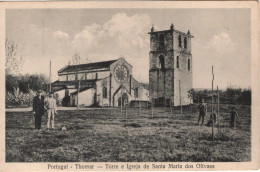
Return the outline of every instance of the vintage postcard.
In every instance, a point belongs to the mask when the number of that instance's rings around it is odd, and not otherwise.
[[[1,86],[0,97],[1,122],[0,157],[1,162],[0,171],[153,171],[178,171],[247,170],[259,170],[259,30],[259,4],[255,1],[196,2],[190,1],[159,1],[105,1],[85,2],[0,2],[0,45],[1,61],[0,82]]]

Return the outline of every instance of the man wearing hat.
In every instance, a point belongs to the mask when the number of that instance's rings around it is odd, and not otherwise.
[[[56,108],[57,109],[56,105],[56,101],[53,97],[53,92],[51,92],[50,91],[49,96],[46,101],[46,106],[48,117],[47,125],[47,129],[49,129],[51,127],[53,130],[54,128],[54,122],[55,114],[57,114]]]
[[[41,96],[42,92],[41,90],[38,90],[35,97],[33,99],[33,112],[35,119],[35,129],[39,129],[37,130],[41,129],[41,119],[43,114],[44,116],[44,101]]]
[[[207,105],[204,100],[205,99],[202,99],[201,104],[199,106],[199,112],[198,125],[200,123],[200,119],[202,119],[201,127],[204,123],[204,117],[206,116],[207,110]]]

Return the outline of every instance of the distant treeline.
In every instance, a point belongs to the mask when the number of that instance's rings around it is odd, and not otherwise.
[[[236,104],[251,105],[251,89],[245,89],[228,87],[226,90],[219,90],[219,102],[223,104]],[[212,101],[212,91],[208,89],[199,90],[195,90],[193,89],[189,91],[192,92],[193,102],[196,103],[201,102],[202,98],[203,99],[208,103]],[[215,90],[214,89],[213,94],[214,99],[213,100],[215,104],[217,101],[217,91]]]
[[[31,104],[31,100],[33,97],[35,91],[40,90],[47,92],[48,86],[48,79],[45,75],[41,74],[36,74],[28,75],[30,74],[23,75],[19,74],[19,75],[6,74],[6,105],[10,104],[11,105],[23,105],[27,104],[27,105]],[[251,89],[245,89],[228,87],[226,90],[219,90],[219,99],[220,103],[225,104],[236,104],[251,105]],[[202,99],[209,103],[212,101],[212,91],[209,89],[191,89],[188,94],[193,99],[193,103],[201,102]],[[217,92],[215,89],[213,93],[214,99],[214,103],[218,102],[217,101]],[[142,84],[145,88],[149,89],[149,84]]]
[[[48,84],[48,80],[46,76],[42,74],[36,74],[28,75],[30,74],[20,75],[15,75],[7,74],[6,77],[6,91],[9,92],[13,92],[14,90],[14,88],[19,88],[20,91],[24,93],[29,93],[31,89],[32,90],[36,91],[39,90],[47,91]]]
[[[45,75],[41,74],[37,74],[29,75],[30,74],[22,75],[18,75],[6,74],[6,91],[5,104],[7,108],[20,107],[31,107],[33,98],[36,94],[37,89],[38,90],[42,90],[45,92],[47,91],[48,83],[47,77]]]

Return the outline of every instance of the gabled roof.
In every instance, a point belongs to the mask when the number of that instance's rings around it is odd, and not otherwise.
[[[73,72],[77,70],[79,71],[86,70],[92,70],[96,69],[109,68],[111,64],[117,61],[119,59],[115,59],[117,60],[104,61],[92,63],[83,64],[75,65],[69,65],[58,71],[58,73],[69,72]]]

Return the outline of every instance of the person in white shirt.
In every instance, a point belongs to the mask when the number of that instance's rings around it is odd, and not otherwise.
[[[47,129],[49,129],[51,127],[53,130],[54,128],[54,124],[55,114],[57,114],[57,110],[56,101],[53,97],[53,93],[52,92],[48,95],[50,96],[46,99],[46,106],[48,117],[47,125]]]

